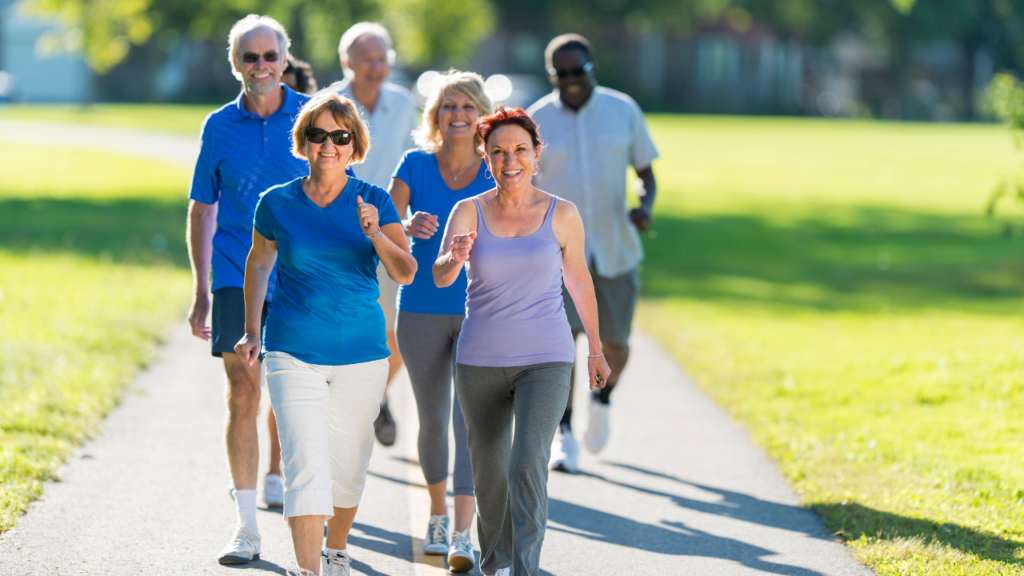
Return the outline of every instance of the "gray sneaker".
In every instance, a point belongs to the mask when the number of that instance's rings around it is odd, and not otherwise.
[[[218,558],[218,562],[223,565],[236,565],[245,564],[260,559],[260,535],[244,526],[237,525],[231,541],[221,551]]]
[[[351,576],[351,568],[350,566],[352,559],[347,553],[341,551],[337,551],[329,555],[324,551],[321,557],[321,576]]]
[[[435,515],[430,518],[426,536],[423,543],[423,549],[425,554],[432,555],[444,555],[448,554],[450,536],[449,519],[448,515]]]
[[[452,541],[448,553],[447,561],[452,573],[469,572],[476,566],[476,560],[472,544],[468,537],[464,533],[456,532],[452,532]]]
[[[264,501],[269,508],[279,508],[283,507],[284,501],[284,488],[282,476],[275,474],[267,474],[264,479],[263,492]]]

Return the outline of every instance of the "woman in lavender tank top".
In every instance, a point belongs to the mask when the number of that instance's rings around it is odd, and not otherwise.
[[[481,551],[481,569],[485,575],[537,576],[547,517],[547,481],[550,447],[567,398],[575,347],[561,298],[562,279],[580,314],[590,343],[588,369],[591,390],[602,386],[610,371],[601,351],[594,289],[584,256],[584,229],[576,206],[531,186],[542,148],[535,123],[523,110],[498,107],[495,113],[478,119],[477,130],[484,142],[484,157],[497,188],[456,204],[448,220],[440,253],[432,269],[437,287],[451,286],[465,264],[468,278],[466,315],[457,349],[456,388],[468,431],[468,440],[478,511],[478,535]]]

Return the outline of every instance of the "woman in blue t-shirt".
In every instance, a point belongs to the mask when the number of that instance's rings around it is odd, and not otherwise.
[[[390,277],[402,285],[411,282],[418,266],[409,249],[396,209],[384,190],[346,175],[347,165],[361,161],[369,147],[368,131],[351,100],[332,93],[312,99],[300,110],[293,133],[293,154],[309,160],[310,175],[265,191],[255,210],[253,244],[246,263],[244,290],[246,308],[245,335],[234,348],[241,359],[252,364],[261,350],[266,354],[267,380],[280,434],[285,482],[284,516],[289,520],[299,574],[333,573],[329,567],[346,572],[351,559],[347,552],[347,539],[362,493],[373,445],[373,426],[387,379],[388,370],[384,315],[378,303],[377,263],[382,261]],[[276,261],[278,286],[269,310],[261,343],[260,314],[268,282]],[[322,558],[323,522],[328,517],[326,553]]]
[[[419,266],[412,284],[400,287],[396,334],[399,348],[406,363],[417,404],[419,418],[418,455],[431,498],[431,515],[423,545],[425,554],[446,555],[453,572],[470,571],[476,564],[469,533],[475,511],[473,483],[465,423],[456,397],[452,407],[454,356],[465,313],[467,276],[463,271],[451,287],[437,288],[430,270],[438,255],[447,218],[456,203],[495,187],[483,165],[475,123],[478,117],[491,111],[492,105],[484,90],[484,80],[476,73],[453,71],[437,80],[424,111],[422,123],[414,137],[420,148],[408,151],[394,173],[389,192],[400,215],[409,208],[413,216],[403,223],[407,235],[411,237],[412,252]],[[450,528],[446,502],[449,454],[448,420],[454,421],[455,459],[453,490],[455,497],[454,534]]]

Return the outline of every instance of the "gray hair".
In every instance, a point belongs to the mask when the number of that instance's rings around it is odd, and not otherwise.
[[[267,28],[274,32],[278,41],[282,57],[288,55],[290,46],[290,39],[284,27],[276,20],[269,16],[250,14],[234,24],[229,32],[228,45],[228,55],[233,75],[241,81],[242,77],[240,72],[236,69],[235,63],[240,61],[241,40],[245,34],[260,28]]]
[[[387,59],[389,64],[394,64],[395,58],[395,53],[390,35],[386,28],[382,24],[371,22],[360,22],[355,24],[345,31],[341,37],[338,50],[340,58],[346,59],[351,57],[351,50],[356,41],[366,35],[378,38],[385,44]],[[346,77],[351,77],[351,70],[347,68],[344,70]]]

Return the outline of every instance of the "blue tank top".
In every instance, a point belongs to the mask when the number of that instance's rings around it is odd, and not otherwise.
[[[574,362],[575,345],[564,308],[562,296],[562,250],[551,226],[558,199],[554,197],[539,230],[527,236],[511,238],[498,237],[489,232],[479,200],[474,198],[479,223],[476,237],[467,266],[468,285],[467,290],[466,315],[457,350],[457,362],[466,365],[490,367],[516,367],[548,362]]]

